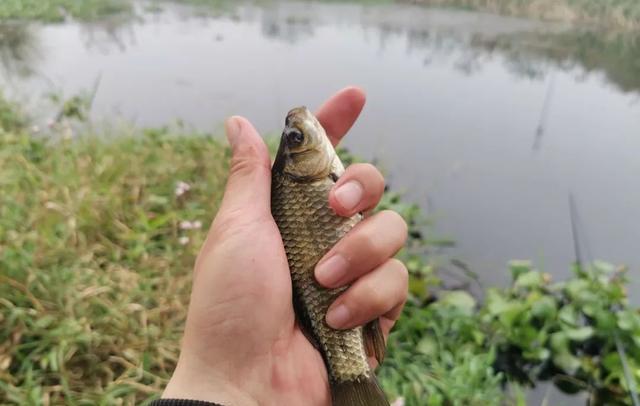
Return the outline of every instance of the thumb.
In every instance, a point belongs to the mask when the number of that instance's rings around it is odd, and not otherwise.
[[[270,213],[270,192],[271,178],[270,159],[267,147],[252,124],[245,117],[233,116],[228,119],[225,124],[227,138],[231,147],[232,154],[228,179],[219,214],[232,214],[234,217],[241,213],[250,220],[256,216],[261,216]]]

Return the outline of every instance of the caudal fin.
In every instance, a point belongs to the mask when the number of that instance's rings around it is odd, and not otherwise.
[[[372,373],[370,377],[362,377],[352,381],[339,382],[332,385],[332,392],[333,406],[390,406],[386,398],[375,377]]]

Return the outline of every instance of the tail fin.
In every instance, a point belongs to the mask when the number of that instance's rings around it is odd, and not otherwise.
[[[372,372],[370,377],[362,377],[352,381],[336,382],[332,384],[332,406],[389,406],[389,403],[379,385],[375,376]]]

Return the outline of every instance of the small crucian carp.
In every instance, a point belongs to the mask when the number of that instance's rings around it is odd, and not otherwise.
[[[328,194],[343,171],[344,167],[320,123],[306,107],[297,107],[288,113],[272,172],[271,211],[282,236],[291,274],[293,289],[293,304],[300,328],[308,339],[322,355],[328,372],[333,406],[385,406],[389,405],[367,361],[367,356],[375,356],[379,363],[383,361],[385,348],[384,339],[377,319],[365,326],[346,330],[335,330],[326,324],[325,317],[329,306],[347,288],[329,289],[320,286],[315,280],[314,269],[320,259],[350,230],[363,218],[359,213],[349,218],[338,216],[328,204]]]

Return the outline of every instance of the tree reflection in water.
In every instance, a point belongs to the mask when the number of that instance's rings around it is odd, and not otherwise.
[[[42,55],[39,44],[38,37],[34,27],[30,24],[10,22],[0,22],[0,65],[4,76],[15,76],[26,77],[35,73],[37,64],[41,61]]]

